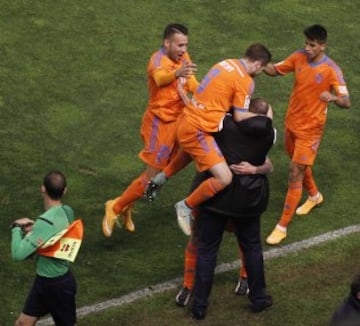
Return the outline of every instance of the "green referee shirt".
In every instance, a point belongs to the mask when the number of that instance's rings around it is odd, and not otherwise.
[[[37,218],[33,226],[32,231],[24,236],[20,227],[13,228],[11,246],[12,256],[15,261],[23,260],[35,253],[40,246],[54,235],[68,227],[69,224],[73,222],[74,218],[74,212],[68,205],[58,205],[50,208]],[[36,271],[37,275],[49,278],[57,277],[65,274],[69,268],[69,262],[61,259],[42,256],[35,254],[36,266]]]

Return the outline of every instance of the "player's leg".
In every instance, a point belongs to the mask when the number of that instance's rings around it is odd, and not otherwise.
[[[30,316],[23,313],[21,313],[15,323],[15,326],[31,326],[35,325],[38,319],[37,317]]]
[[[298,204],[300,202],[302,194],[302,188],[304,173],[305,173],[306,165],[299,164],[295,162],[290,162],[290,167],[288,189],[285,201],[282,215],[278,224],[285,228],[286,228],[290,222]]]
[[[306,166],[291,161],[290,168],[288,186],[288,190],[286,196],[281,217],[278,223],[275,227],[271,234],[267,237],[266,242],[269,244],[274,245],[279,243],[286,238],[287,234],[287,227],[291,221],[297,207],[301,199],[302,194],[302,190],[303,178]]]
[[[175,205],[179,227],[183,230],[184,233],[188,235],[190,234],[190,230],[188,226],[191,219],[191,214],[192,208],[196,207],[215,195],[226,187],[230,183],[232,178],[232,174],[226,162],[218,163],[208,170],[214,175],[202,182],[190,195],[183,200],[179,202]]]
[[[222,190],[231,183],[232,178],[232,174],[226,162],[218,163],[209,169],[213,176],[202,182],[185,200],[186,204],[191,207],[196,207],[216,194]]]
[[[266,242],[269,244],[277,244],[281,242],[282,240],[286,238],[287,234],[287,229],[284,224],[284,226],[282,226],[278,223],[273,230],[271,234],[267,237]],[[285,150],[291,159],[293,157],[295,150],[295,143],[296,139],[295,134],[288,129],[286,127],[285,132]],[[289,194],[290,182],[290,174],[292,173],[289,173],[288,180],[288,192]],[[283,212],[285,208],[285,204],[284,207]]]
[[[296,213],[298,215],[307,215],[314,207],[318,207],[323,201],[323,195],[319,191],[314,179],[312,171],[312,167],[310,165],[306,168],[303,183],[303,185],[308,194],[308,197],[304,204],[297,208]],[[312,163],[314,163],[316,155],[320,145],[321,135],[318,135],[309,140],[311,141],[310,145],[314,150],[314,159]]]
[[[266,240],[267,243],[273,245],[280,243],[287,235],[287,228],[296,210],[301,199],[305,173],[306,169],[314,163],[316,157],[319,141],[318,136],[310,137],[297,136],[293,134],[291,134],[292,139],[289,137],[286,143],[288,153],[292,156],[292,160],[290,165],[290,169],[288,183],[288,189],[281,217],[278,223]]]
[[[172,134],[168,136],[174,137],[173,143],[177,142],[176,143],[176,150],[172,152],[167,165],[163,167],[162,172],[159,173],[151,179],[147,188],[144,194],[148,199],[151,203],[154,200],[161,186],[165,184],[169,178],[178,172],[182,169],[192,161],[192,159],[190,155],[184,151],[178,146],[177,139],[183,136],[178,133],[179,128],[180,130],[187,129],[187,123],[184,117],[180,115],[178,121],[174,122],[174,127],[171,127]]]
[[[188,243],[185,249],[184,270],[184,276],[183,283],[182,287],[176,296],[175,301],[178,306],[184,307],[188,304],[194,284],[196,264],[197,252],[197,246],[189,239]]]
[[[147,186],[150,179],[157,174],[160,170],[151,166],[147,166],[144,172],[136,179],[131,183],[121,195],[115,199],[112,205],[113,212],[117,215],[122,215],[125,228],[130,231],[135,231],[135,226],[132,220],[131,214],[133,205],[135,201],[143,197],[144,191]]]
[[[240,245],[239,246],[239,256],[241,263],[241,264],[239,272],[239,276],[238,281],[235,287],[234,292],[237,295],[247,295],[249,292],[248,280],[244,257],[243,252]]]
[[[170,163],[164,168],[164,170],[159,173],[152,178],[151,179],[145,191],[145,195],[150,202],[154,201],[154,200],[162,186],[166,183],[168,179],[177,173],[188,165],[192,160],[191,156],[184,152],[183,150],[179,149],[174,157],[170,159]]]
[[[323,200],[323,196],[319,191],[313,177],[312,171],[312,167],[308,166],[305,171],[303,185],[308,194],[308,197],[304,204],[303,204],[296,209],[296,214],[299,215],[306,215],[315,207],[317,207],[322,204]]]
[[[131,216],[131,212],[134,202],[142,197],[145,189],[150,179],[149,177],[148,168],[143,173],[130,184],[121,195],[114,199],[108,200],[105,204],[105,212],[102,226],[103,232],[106,237],[110,237],[111,236],[116,223],[119,216],[123,215],[124,219],[123,221],[126,229],[130,231],[134,231],[135,227]],[[157,175],[155,174],[161,170],[156,170],[153,175]]]
[[[197,207],[205,201],[224,189],[227,185],[231,183],[232,178],[232,174],[213,136],[195,128],[190,126],[186,128],[178,128],[178,139],[184,151],[191,155],[198,171],[210,171],[212,176],[204,181],[188,196],[183,200],[178,202],[175,206],[177,214],[178,224],[185,234],[189,235],[190,231],[189,222],[191,218],[191,214],[192,208]]]
[[[185,249],[184,268],[184,272],[182,288],[179,291],[176,296],[175,301],[178,306],[185,307],[188,303],[191,297],[193,288],[194,287],[197,255],[198,242],[197,227],[196,220],[192,220],[191,225],[191,234],[186,248]],[[197,210],[193,210],[193,216],[196,216]]]
[[[135,227],[131,215],[131,210],[135,201],[143,197],[144,193],[149,181],[163,169],[166,167],[172,154],[176,147],[176,121],[167,123],[164,123],[151,113],[147,111],[144,116],[141,129],[141,133],[144,144],[144,148],[139,154],[140,159],[146,164],[146,168],[144,172],[132,182],[122,194],[115,199],[108,200],[105,205],[105,212],[103,220],[103,232],[106,237],[111,237],[114,227],[119,215],[123,215],[123,221],[126,228],[130,231],[134,231]]]

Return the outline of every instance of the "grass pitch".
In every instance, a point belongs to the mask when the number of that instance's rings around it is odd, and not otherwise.
[[[132,234],[118,229],[111,239],[105,239],[100,231],[105,200],[118,195],[141,171],[143,166],[136,156],[142,145],[139,135],[141,118],[147,102],[146,65],[151,53],[160,46],[163,27],[172,20],[184,23],[190,28],[190,55],[199,66],[199,80],[215,62],[227,57],[239,57],[251,42],[261,41],[271,49],[275,62],[303,46],[302,28],[314,23],[323,23],[329,31],[328,53],[342,68],[351,93],[353,108],[347,112],[330,105],[328,123],[315,167],[315,177],[325,198],[324,205],[305,218],[294,217],[285,244],[358,223],[359,139],[359,116],[356,105],[359,101],[360,80],[357,15],[360,6],[357,2],[313,1],[208,1],[202,0],[165,2],[131,1],[24,1],[0,1],[0,136],[2,141],[0,155],[0,236],[1,281],[0,325],[12,325],[22,306],[34,273],[32,261],[15,263],[11,260],[9,226],[13,219],[24,216],[35,217],[43,211],[39,189],[44,173],[53,168],[62,170],[68,177],[69,191],[65,199],[85,222],[85,240],[73,269],[79,283],[78,304],[82,306],[113,298],[181,275],[186,240],[176,225],[173,204],[187,193],[194,168],[190,166],[169,182],[166,189],[153,205],[140,200],[136,207],[138,212],[135,216],[136,232]],[[269,99],[275,110],[275,123],[280,138],[270,154],[276,169],[271,177],[271,198],[268,210],[263,217],[263,237],[271,231],[280,215],[287,186],[288,159],[283,152],[283,119],[292,83],[292,77],[272,79],[262,75],[256,79],[256,95]],[[278,272],[295,287],[306,284],[302,268],[293,268],[286,277],[280,260],[266,271],[275,300],[288,296],[290,284],[273,281]],[[342,257],[347,257],[349,249],[340,240],[333,243],[334,250],[317,256],[317,264],[331,266],[332,275],[342,275],[343,287],[354,271],[334,262]],[[171,312],[173,293],[167,297],[150,299],[150,305],[162,315],[173,313],[177,321],[189,322],[180,311]],[[232,237],[225,237],[218,262],[233,261],[238,254]],[[224,322],[239,311],[229,294],[229,304],[217,310],[215,319]],[[281,299],[283,311],[276,305],[273,310],[278,311],[294,324],[300,318],[295,318],[298,308]],[[308,321],[328,318],[328,310],[313,311],[306,306]],[[145,308],[137,304],[122,308],[127,316]],[[158,319],[151,320],[152,313],[148,312],[136,323],[158,324]],[[113,312],[112,325],[121,325],[128,317],[119,317]],[[331,303],[339,300],[339,294],[330,287]],[[309,306],[318,304],[318,295],[308,296]],[[210,298],[214,303],[222,294],[221,286]],[[317,282],[318,293],[327,287],[321,282]],[[303,255],[304,264],[313,261],[307,255]],[[266,318],[267,325],[280,325]],[[315,270],[324,275],[330,271]],[[89,320],[88,325],[101,325]]]

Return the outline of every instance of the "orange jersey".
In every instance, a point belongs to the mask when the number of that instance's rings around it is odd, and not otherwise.
[[[174,76],[177,69],[181,68],[184,62],[191,61],[188,53],[185,53],[181,62],[174,62],[167,56],[163,48],[161,48],[151,56],[147,69],[148,79],[149,99],[147,109],[151,111],[156,116],[163,121],[168,122],[176,120],[182,111],[184,104],[178,92],[177,87],[179,80]],[[187,79],[187,84],[184,86],[187,91],[193,92],[199,84],[193,75],[191,78]],[[162,73],[161,79],[158,77]],[[159,85],[160,82],[163,85]]]
[[[203,79],[193,95],[192,101],[184,110],[184,115],[187,121],[199,129],[206,132],[217,132],[219,129],[219,125],[225,115],[233,106],[234,110],[248,111],[249,104],[251,96],[254,90],[254,83],[253,79],[247,72],[240,59],[228,59],[214,65]]]
[[[320,94],[325,91],[334,92],[338,96],[348,97],[349,95],[341,70],[332,59],[326,56],[320,61],[316,63],[309,63],[306,55],[302,49],[294,53],[283,61],[276,64],[275,68],[280,75],[284,75],[290,72],[294,72],[295,76],[294,86],[291,95],[285,120],[287,128],[294,131],[309,134],[317,134],[321,135],[326,121],[327,107],[327,102],[320,100]]]

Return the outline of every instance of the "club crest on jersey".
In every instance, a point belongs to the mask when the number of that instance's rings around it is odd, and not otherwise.
[[[322,73],[321,75],[320,73],[316,75],[315,77],[315,81],[318,85],[319,84],[323,81],[323,78]]]

